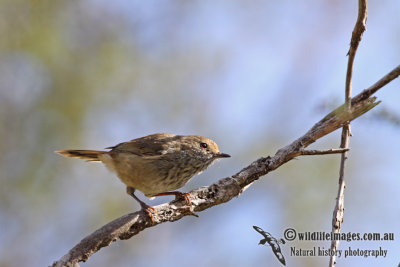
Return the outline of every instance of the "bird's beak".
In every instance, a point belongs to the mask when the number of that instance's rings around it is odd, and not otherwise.
[[[219,154],[215,154],[215,158],[225,158],[232,157],[228,154],[224,153],[217,153]]]

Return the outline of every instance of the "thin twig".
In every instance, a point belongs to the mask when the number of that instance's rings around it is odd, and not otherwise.
[[[352,33],[350,48],[348,54],[348,61],[346,77],[345,92],[345,106],[346,110],[351,110],[352,104],[351,98],[352,90],[352,80],[354,59],[363,34],[366,28],[367,10],[367,0],[358,0],[358,17]],[[344,214],[344,198],[345,180],[344,173],[347,156],[347,152],[344,152],[341,156],[339,176],[339,184],[335,207],[333,212],[332,227],[332,233],[340,233]],[[349,144],[349,138],[351,134],[350,127],[350,121],[342,127],[341,143],[340,148],[348,148]],[[332,240],[331,244],[332,256],[330,257],[329,266],[333,267],[336,263],[336,252],[339,244],[339,240]]]
[[[381,88],[399,76],[400,76],[400,65],[396,67],[391,71],[374,84],[368,88],[364,90],[359,94],[356,97],[352,98],[352,104],[353,106],[353,102],[357,102],[368,98]]]
[[[344,109],[344,104],[331,112],[314,125],[308,132],[287,146],[279,149],[273,157],[260,158],[236,174],[230,177],[222,179],[207,187],[203,187],[190,192],[193,211],[198,212],[226,202],[237,196],[262,176],[276,169],[285,163],[300,155],[301,151],[320,138],[342,127],[346,122],[351,121],[357,118],[370,110],[380,103],[375,97],[368,98],[361,96],[364,92],[352,98],[352,103],[351,110]],[[176,221],[184,217],[192,214],[185,200],[178,200],[163,204],[153,207],[158,212],[154,216],[154,225],[151,221],[146,213],[142,211],[127,214],[105,225],[83,239],[60,259],[51,266],[79,266],[78,262],[86,261],[92,255],[102,248],[107,246],[119,239],[123,240],[128,239],[147,228],[155,226],[162,223]],[[390,75],[391,81],[399,75]]]
[[[321,150],[302,150],[300,151],[301,155],[317,155],[334,154],[343,153],[349,151],[349,148],[341,148],[337,149]]]

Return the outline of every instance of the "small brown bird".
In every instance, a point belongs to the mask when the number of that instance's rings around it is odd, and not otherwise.
[[[56,152],[64,156],[84,159],[88,161],[100,161],[105,164],[108,169],[116,173],[120,179],[127,187],[127,193],[140,203],[141,207],[149,213],[147,209],[152,208],[139,199],[134,193],[136,189],[141,191],[149,198],[162,195],[171,195],[182,196],[190,203],[188,199],[183,193],[175,191],[171,193],[167,191],[175,190],[183,186],[195,175],[203,171],[216,159],[230,157],[230,155],[220,152],[216,143],[208,138],[200,136],[184,136],[165,133],[154,134],[128,141],[106,149],[111,151],[84,150],[60,150]]]

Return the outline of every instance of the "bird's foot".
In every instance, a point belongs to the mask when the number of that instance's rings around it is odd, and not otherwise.
[[[135,199],[140,205],[141,206],[141,210],[145,212],[151,220],[153,226],[155,223],[154,218],[152,214],[153,211],[155,215],[156,214],[157,214],[156,210],[152,207],[148,205],[137,197],[134,193],[135,191],[135,189],[131,187],[127,187],[127,193]]]
[[[155,223],[154,218],[152,214],[152,213],[157,214],[156,210],[152,207],[141,201],[139,202],[141,206],[141,211],[143,211],[147,214],[151,221],[154,226]]]
[[[190,210],[190,215],[197,217],[199,217],[195,212],[194,214],[193,207],[192,202],[191,202],[189,197],[191,197],[190,193],[184,193],[177,191],[169,191],[171,192],[166,192],[160,193],[154,196],[162,196],[169,195],[173,195],[175,196],[175,200],[184,199],[189,206],[190,207],[189,212]]]

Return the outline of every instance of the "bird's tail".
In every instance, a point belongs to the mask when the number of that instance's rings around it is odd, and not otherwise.
[[[66,157],[70,157],[84,159],[87,161],[100,161],[99,156],[100,155],[108,152],[103,151],[91,150],[90,150],[59,150],[55,151],[55,152],[62,155]]]

